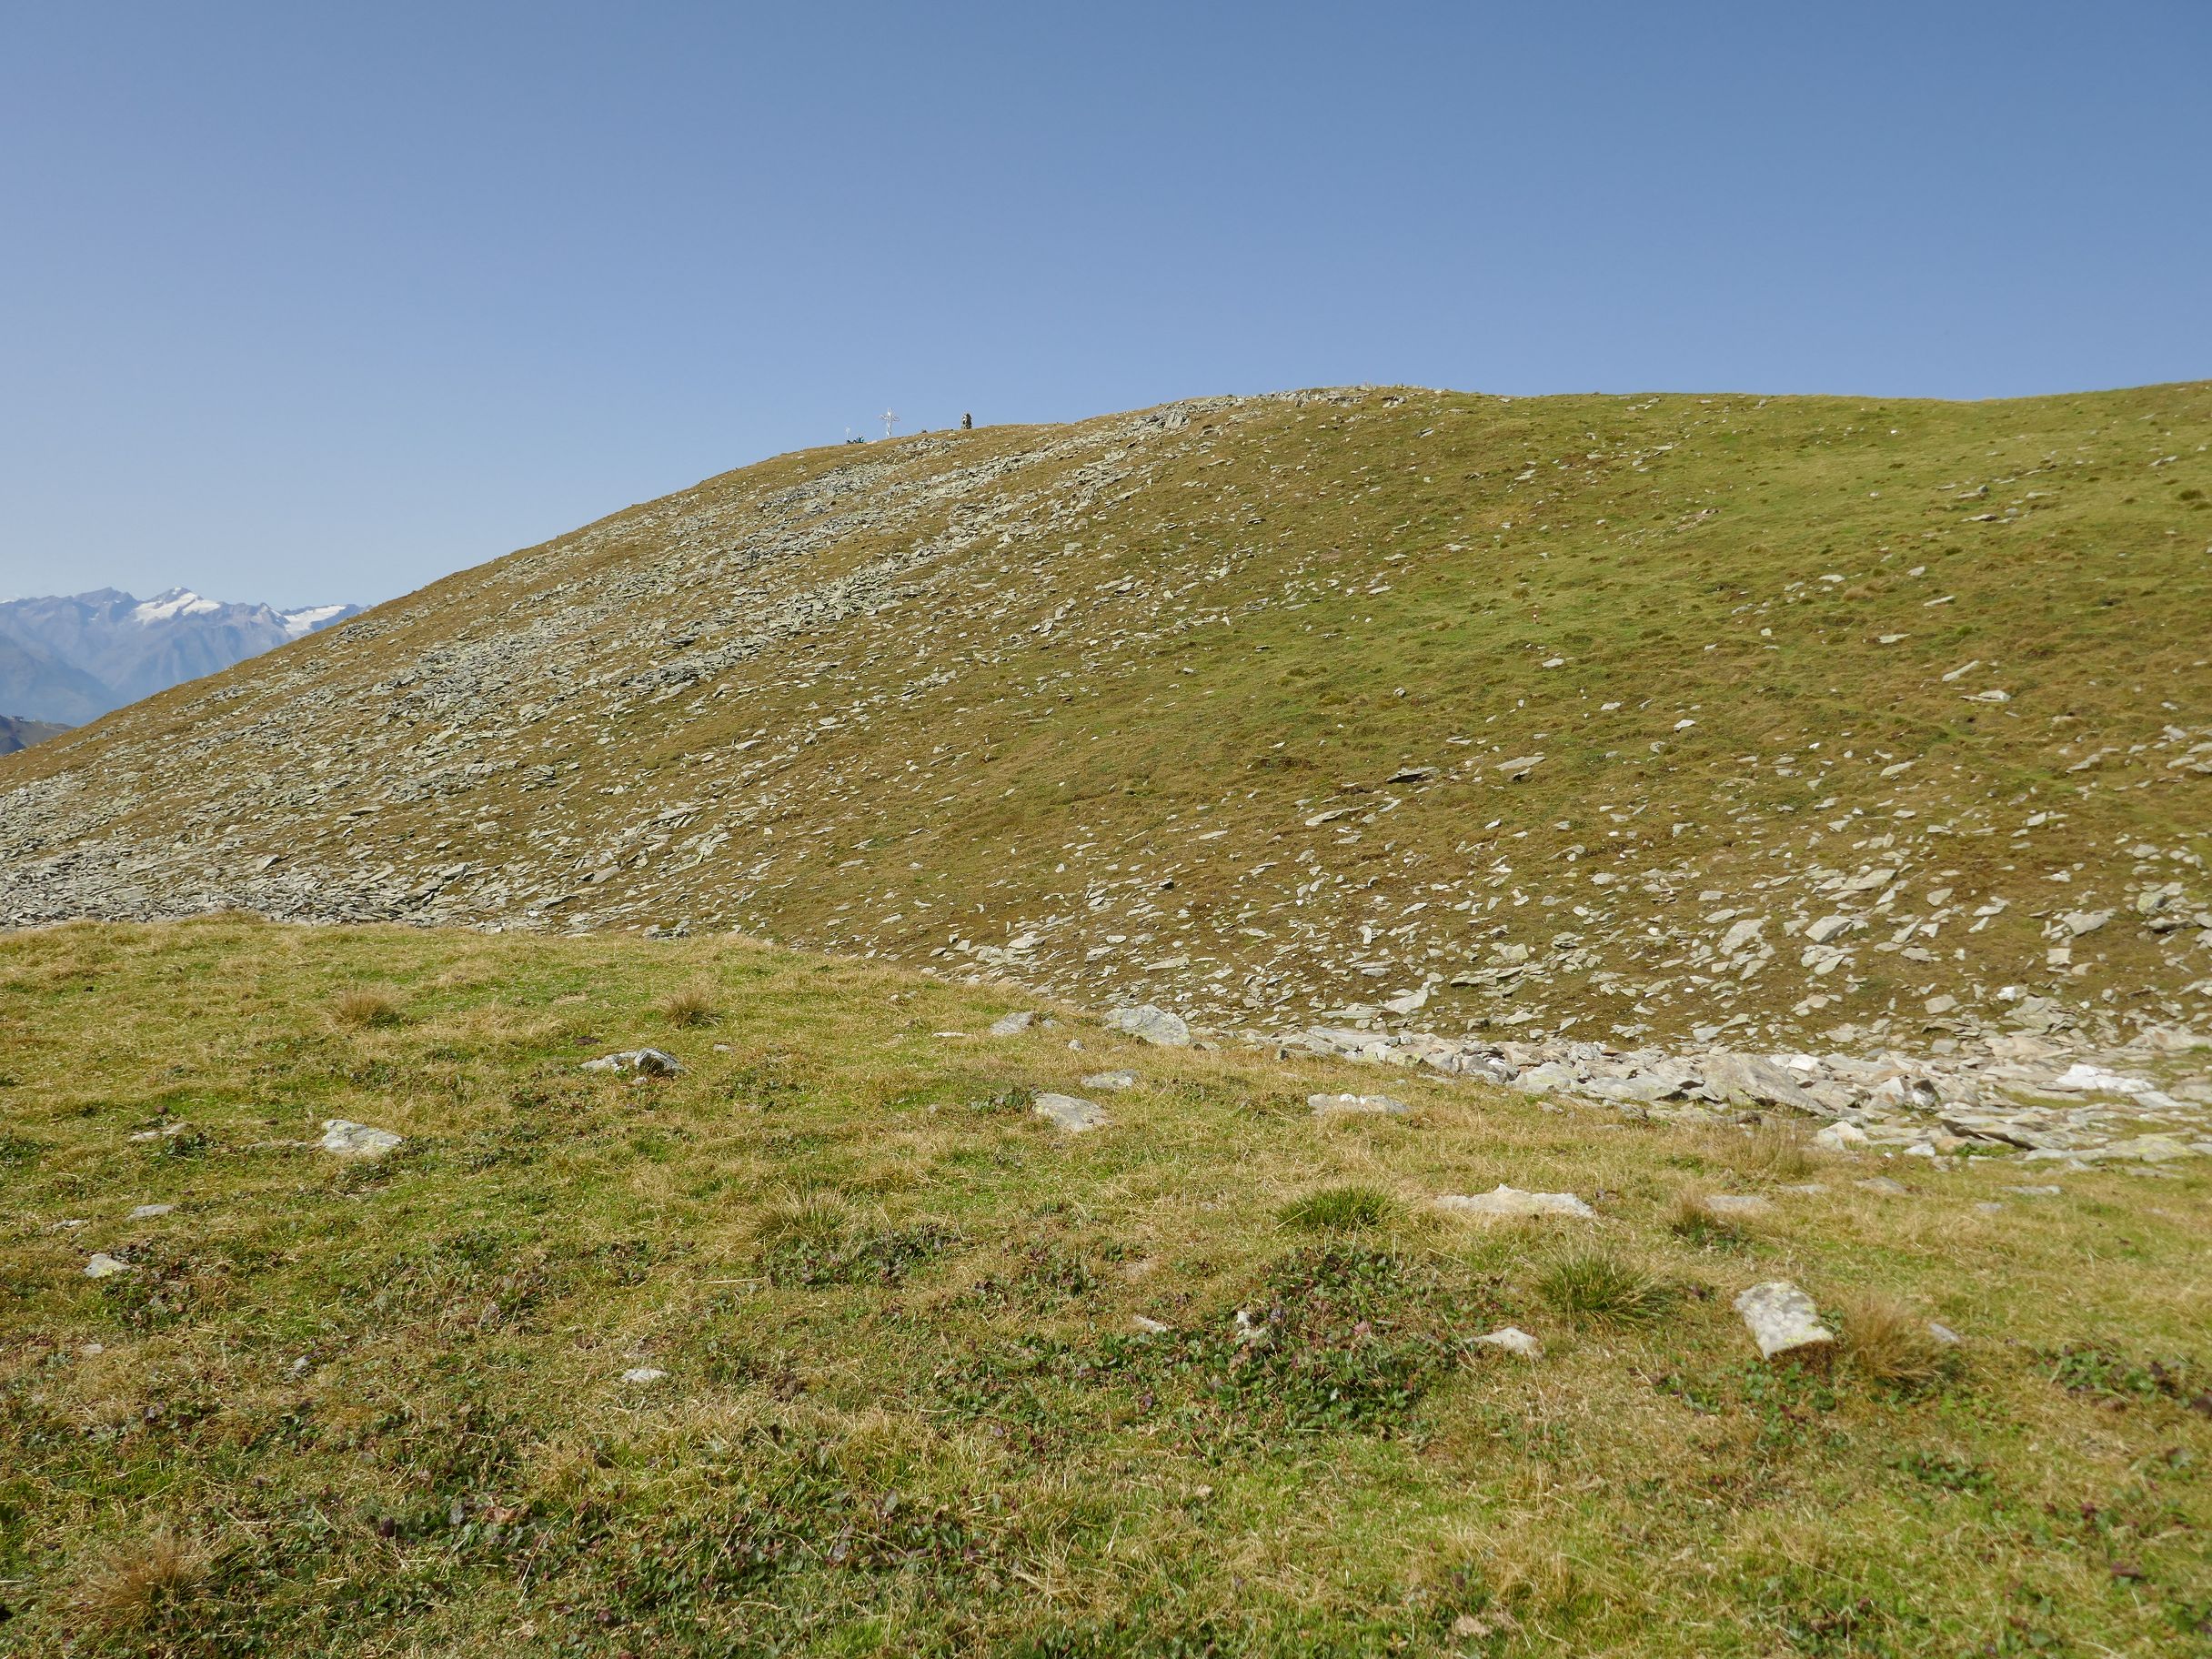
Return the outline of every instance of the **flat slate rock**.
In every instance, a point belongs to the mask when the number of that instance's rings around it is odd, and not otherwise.
[[[1140,1080],[1138,1074],[1132,1071],[1124,1069],[1104,1071],[1085,1076],[1081,1080],[1082,1086],[1111,1091],[1122,1091],[1136,1087]]]
[[[1036,1096],[1033,1107],[1035,1114],[1051,1121],[1057,1128],[1069,1133],[1081,1132],[1105,1126],[1109,1121],[1107,1115],[1095,1102],[1077,1097],[1051,1092],[1043,1092]]]
[[[989,1028],[989,1034],[995,1037],[1007,1037],[1020,1034],[1029,1030],[1036,1018],[1032,1011],[1024,1010],[1007,1014],[992,1023]]]
[[[1768,1282],[1754,1285],[1737,1296],[1734,1303],[1765,1359],[1833,1344],[1835,1335],[1818,1322],[1816,1306],[1806,1293],[1788,1282]]]
[[[1107,1014],[1104,1022],[1109,1029],[1159,1046],[1189,1047],[1191,1041],[1189,1027],[1181,1018],[1155,1006],[1147,1004],[1116,1008]]]
[[[402,1144],[404,1139],[395,1132],[344,1120],[325,1120],[323,1126],[325,1132],[320,1142],[321,1149],[341,1157],[371,1160],[379,1159]]]
[[[1393,1097],[1381,1095],[1314,1093],[1308,1097],[1308,1105],[1316,1117],[1338,1112],[1403,1115],[1411,1111],[1406,1103]]]
[[[1491,1192],[1476,1195],[1443,1195],[1435,1201],[1437,1207],[1451,1213],[1482,1219],[1539,1217],[1564,1217],[1594,1220],[1594,1212],[1574,1194],[1524,1191],[1502,1183]]]

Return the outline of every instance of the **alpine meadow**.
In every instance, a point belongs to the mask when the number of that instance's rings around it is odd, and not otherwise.
[[[1349,1655],[2183,1655],[2212,1643],[2212,382],[1995,402],[1676,395],[1508,397],[1371,386],[1196,399],[1062,426],[982,426],[792,453],[623,510],[0,759],[0,1650],[25,1654]]]

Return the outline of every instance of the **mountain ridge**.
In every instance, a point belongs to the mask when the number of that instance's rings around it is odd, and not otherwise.
[[[0,705],[21,719],[78,725],[178,684],[207,675],[360,612],[357,605],[327,605],[281,610],[266,604],[216,601],[179,586],[144,600],[115,588],[0,601]]]
[[[799,452],[721,476],[447,580],[14,761],[0,778],[0,918],[14,923],[245,909],[307,920],[393,919],[565,931],[729,930],[1021,982],[1081,1001],[1145,999],[1232,1024],[1404,1024],[1630,1041],[1971,1042],[1986,1029],[2075,1024],[2103,1037],[2201,1017],[2211,980],[2203,779],[2212,774],[2212,678],[2187,618],[2212,605],[2202,554],[2212,389],[2191,384],[1986,405],[1658,395],[1523,399],[1368,387],[1196,400],[1053,427],[995,427]]]

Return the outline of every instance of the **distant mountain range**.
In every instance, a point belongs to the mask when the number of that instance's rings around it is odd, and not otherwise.
[[[70,729],[63,725],[33,721],[0,715],[0,755],[15,753],[63,733]]]
[[[228,603],[207,599],[186,588],[174,588],[144,601],[115,589],[0,602],[0,712],[23,722],[78,725],[183,682],[219,671],[248,658],[359,613],[358,605],[327,605],[282,611],[266,604]]]

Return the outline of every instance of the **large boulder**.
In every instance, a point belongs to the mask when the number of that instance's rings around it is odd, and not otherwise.
[[[1722,1051],[1705,1056],[1702,1068],[1704,1083],[1708,1092],[1725,1103],[1742,1106],[1784,1106],[1822,1116],[1838,1115],[1811,1094],[1784,1068],[1763,1058]]]

